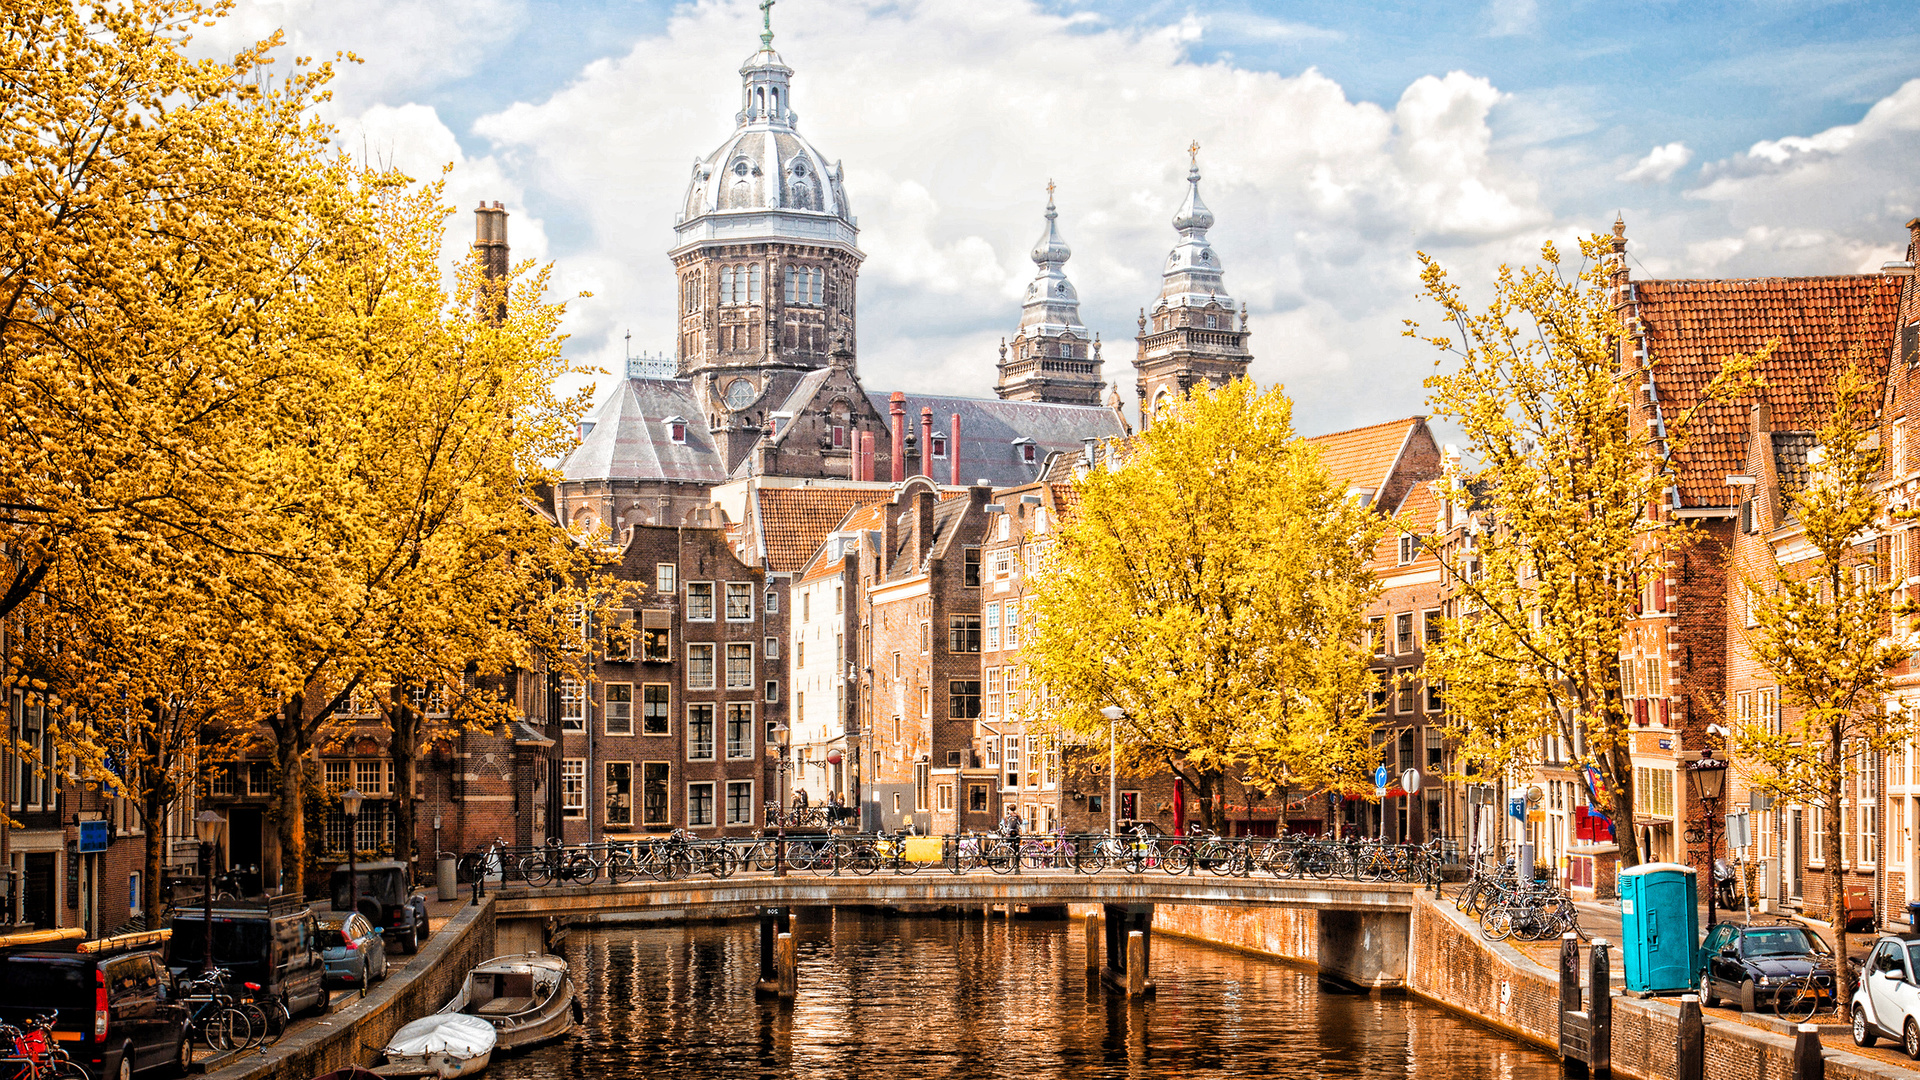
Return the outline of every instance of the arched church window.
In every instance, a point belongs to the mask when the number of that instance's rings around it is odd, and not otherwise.
[[[747,267],[748,281],[748,291],[747,302],[751,304],[759,304],[762,299],[762,268],[757,264]]]
[[[755,92],[755,111],[760,114],[764,115],[766,111],[766,93],[764,89],[757,89]]]
[[[779,96],[779,90],[776,88],[771,91],[772,114],[777,117],[780,111]]]
[[[723,306],[732,304],[736,302],[733,297],[734,271],[732,267],[722,267],[720,275],[720,302]]]
[[[809,273],[810,287],[810,304],[819,305],[823,303],[824,270],[817,268],[812,268]]]

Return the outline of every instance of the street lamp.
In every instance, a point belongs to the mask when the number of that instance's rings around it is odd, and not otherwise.
[[[778,742],[779,757],[775,764],[777,778],[775,796],[769,803],[773,808],[777,828],[775,877],[787,877],[785,837],[784,779],[788,768],[788,739],[789,729],[786,724],[776,723],[768,732]]]
[[[1717,920],[1714,850],[1715,846],[1714,818],[1724,791],[1728,761],[1714,758],[1712,749],[1706,749],[1699,760],[1692,763],[1688,770],[1688,779],[1692,792],[1707,808],[1706,833],[1706,884],[1708,915],[1707,927],[1711,928]]]
[[[357,821],[361,811],[364,797],[356,788],[350,787],[341,793],[340,797],[343,815],[346,821],[346,836],[349,859],[349,911],[357,911],[358,900],[357,859]]]
[[[212,904],[213,900],[213,862],[215,849],[221,840],[228,820],[210,809],[201,811],[194,819],[195,834],[199,842],[199,853],[203,868],[204,956],[205,970],[210,973],[214,968]]]
[[[1126,717],[1125,711],[1117,706],[1108,706],[1101,709],[1101,715],[1110,721],[1110,756],[1108,805],[1109,813],[1109,835],[1117,836],[1117,723]]]

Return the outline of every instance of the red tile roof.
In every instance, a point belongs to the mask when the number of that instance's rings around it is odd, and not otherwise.
[[[1816,429],[1830,406],[1830,377],[1855,356],[1873,380],[1884,378],[1896,318],[1899,280],[1860,274],[1841,277],[1636,282],[1633,287],[1664,418],[1670,425],[1699,403],[1708,384],[1733,352],[1751,353],[1776,336],[1781,341],[1770,359],[1756,370],[1767,385],[1753,387],[1743,396],[1704,405],[1691,419],[1677,460],[1683,506],[1724,506],[1730,503],[1724,477],[1744,471],[1753,402],[1770,402],[1773,430]]]
[[[767,571],[772,572],[793,572],[804,568],[826,538],[854,508],[887,500],[892,493],[886,489],[817,487],[786,488],[764,487],[756,491],[759,516],[758,527],[766,547]]]
[[[1336,479],[1349,486],[1370,488],[1378,493],[1413,429],[1426,418],[1416,416],[1308,438],[1309,442],[1318,448],[1323,462]]]

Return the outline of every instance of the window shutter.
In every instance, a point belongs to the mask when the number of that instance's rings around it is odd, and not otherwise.
[[[1665,578],[1662,576],[1655,579],[1653,604],[1655,612],[1663,612],[1667,610],[1667,584]]]

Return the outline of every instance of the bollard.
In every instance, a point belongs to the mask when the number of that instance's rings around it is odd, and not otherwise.
[[[782,999],[794,999],[797,994],[797,975],[795,946],[791,933],[783,933],[778,936],[776,949],[778,973],[779,995]]]
[[[1825,1080],[1824,1058],[1817,1026],[1811,1023],[1798,1025],[1793,1054],[1793,1080]]]
[[[1134,999],[1144,998],[1146,991],[1147,959],[1145,936],[1139,931],[1129,931],[1127,943],[1127,961],[1126,976],[1128,997]]]
[[[1097,917],[1089,915],[1085,921],[1086,974],[1090,986],[1097,986],[1099,982],[1100,954],[1100,936],[1102,931]]]
[[[1593,939],[1590,951],[1590,969],[1588,982],[1590,1029],[1590,1073],[1596,1077],[1611,1074],[1611,972],[1609,958],[1609,944],[1606,938]]]
[[[1558,968],[1559,985],[1558,1028],[1559,1053],[1565,1068],[1586,1067],[1585,1055],[1580,1053],[1577,1045],[1570,1055],[1569,1048],[1570,1036],[1570,1029],[1576,1021],[1573,1015],[1580,1012],[1581,998],[1579,979],[1579,951],[1577,935],[1571,931],[1562,934]]]
[[[1698,995],[1688,994],[1681,997],[1676,1049],[1676,1080],[1704,1080],[1704,1025]]]

